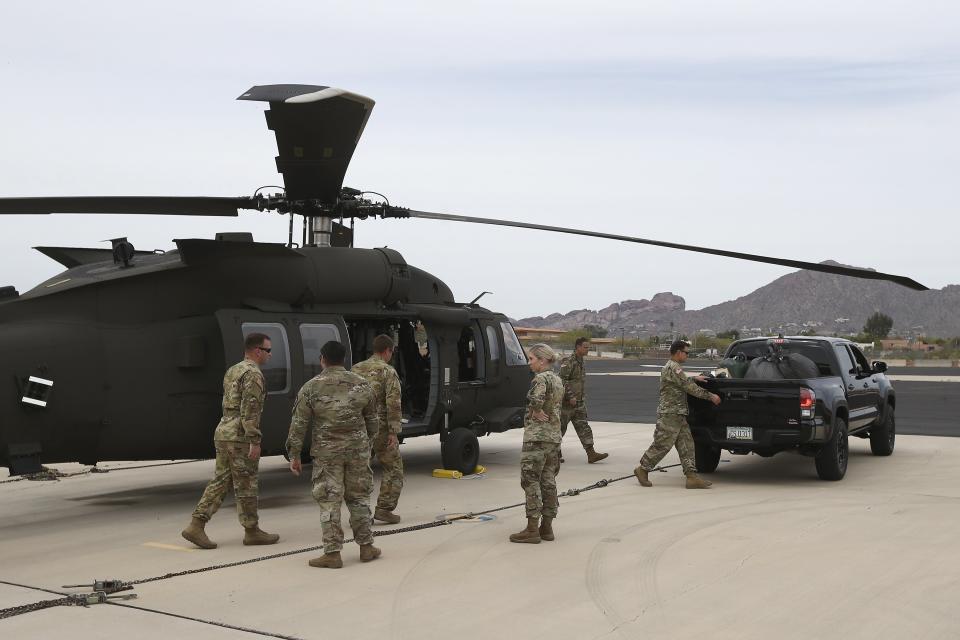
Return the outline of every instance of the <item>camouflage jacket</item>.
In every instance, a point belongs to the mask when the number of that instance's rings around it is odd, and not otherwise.
[[[585,401],[585,370],[582,357],[573,354],[561,360],[560,374],[559,374],[564,386],[564,401],[571,405],[575,403],[579,404]]]
[[[223,382],[224,393],[222,404],[222,417],[215,431],[214,440],[226,442],[261,443],[260,420],[266,395],[265,380],[259,366],[253,361],[245,359],[227,370]]]
[[[561,443],[560,416],[560,409],[563,393],[563,384],[559,377],[552,371],[544,371],[535,375],[527,395],[527,406],[524,418],[524,433],[523,442],[544,442]],[[542,422],[533,418],[533,413],[541,409],[547,416],[547,421]]]
[[[707,399],[711,398],[711,393],[700,387],[692,380],[687,377],[678,363],[670,359],[662,369],[660,382],[658,414],[676,414],[685,415],[689,413],[686,396],[689,394],[702,399]]]
[[[307,429],[312,429],[311,456],[315,458],[322,454],[369,451],[371,439],[375,436],[379,428],[374,391],[370,384],[360,375],[347,371],[341,365],[324,369],[321,373],[305,383],[298,393],[285,447],[291,460],[300,457]]]
[[[399,434],[402,428],[401,417],[401,386],[399,378],[395,370],[391,365],[375,355],[370,358],[353,366],[352,372],[358,374],[368,381],[372,387],[376,398],[377,413],[380,429],[386,433]]]

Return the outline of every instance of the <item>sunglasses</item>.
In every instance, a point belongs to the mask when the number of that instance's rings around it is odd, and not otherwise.
[[[272,349],[272,348],[257,347],[258,349],[267,353],[271,353]]]

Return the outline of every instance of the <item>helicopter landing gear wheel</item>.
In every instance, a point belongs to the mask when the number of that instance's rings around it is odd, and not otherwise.
[[[472,474],[476,468],[479,457],[479,446],[477,437],[473,431],[461,427],[452,430],[441,444],[441,454],[444,468],[459,471],[464,474]]]

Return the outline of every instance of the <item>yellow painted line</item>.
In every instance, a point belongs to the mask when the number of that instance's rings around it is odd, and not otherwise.
[[[197,549],[180,545],[167,544],[163,543],[155,542],[147,542],[142,544],[142,546],[161,549],[167,550],[180,551],[186,551],[190,552],[198,550]]]

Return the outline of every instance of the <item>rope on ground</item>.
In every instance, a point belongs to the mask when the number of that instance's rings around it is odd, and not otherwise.
[[[65,596],[60,598],[40,601],[3,609],[0,609],[0,620],[28,613],[59,606],[88,606],[87,599],[90,594],[73,594],[65,595],[64,593],[43,588],[0,580],[0,584],[12,586],[29,590],[40,591]],[[186,620],[267,637],[280,638],[286,640],[303,640],[298,637],[239,626],[213,620],[208,620],[165,611],[116,602],[104,599],[104,603]]]
[[[136,585],[239,566],[296,555],[303,553],[322,550],[322,545],[315,545],[294,550],[238,561],[168,573],[163,575],[135,580],[124,584]],[[449,525],[457,521],[471,519],[480,515],[485,515],[518,507],[525,506],[525,502],[511,504],[480,511],[471,512],[439,520],[403,527],[372,532],[375,537],[380,537],[429,529]],[[610,479],[602,479],[588,486],[576,489],[571,489],[559,494],[558,497],[570,497],[579,495],[584,492],[608,486],[612,483],[635,477],[632,474]],[[678,464],[655,467],[652,471],[664,471],[669,468],[681,466]],[[351,538],[344,540],[344,544],[355,541]]]
[[[202,459],[193,459],[191,460],[185,460],[154,464],[111,468],[107,469],[94,466],[88,469],[69,473],[65,473],[58,470],[44,467],[42,471],[31,474],[26,474],[0,481],[0,484],[16,482],[24,480],[43,481],[58,481],[63,478],[67,478],[89,474],[100,474],[108,472],[167,466],[191,463],[202,461]]]

